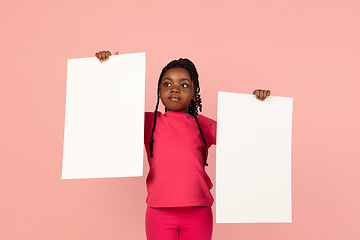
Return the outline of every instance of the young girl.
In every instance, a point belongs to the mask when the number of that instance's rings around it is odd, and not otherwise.
[[[207,163],[207,153],[210,146],[216,143],[216,121],[197,114],[202,108],[198,75],[195,65],[190,60],[181,58],[172,61],[163,68],[159,78],[157,90],[157,103],[154,112],[145,112],[145,129],[144,138],[150,170],[146,180],[148,193],[146,202],[148,206],[145,219],[147,240],[208,240],[212,239],[213,220],[211,207],[214,200],[210,192],[213,185],[205,170]],[[270,95],[270,91],[260,90],[255,90],[254,93],[258,99],[262,101]],[[111,53],[107,51],[96,52],[96,57],[102,62],[108,60]],[[160,98],[165,108],[165,115],[157,111]]]

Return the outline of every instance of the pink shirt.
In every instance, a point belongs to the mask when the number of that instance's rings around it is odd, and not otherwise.
[[[154,117],[154,113],[145,112],[145,134],[144,139],[147,152],[150,169],[147,179],[147,184],[148,196],[146,202],[150,207],[174,207],[197,206],[211,206],[214,200],[210,192],[213,185],[205,170],[202,149],[204,145],[194,117],[186,113],[169,111],[164,114],[158,112],[154,138],[153,158],[150,157],[149,148],[149,144]],[[211,145],[216,143],[216,121],[203,116],[197,115],[199,122],[207,143],[207,150]]]

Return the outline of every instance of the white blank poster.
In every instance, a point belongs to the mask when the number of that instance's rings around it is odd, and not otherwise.
[[[113,56],[106,62],[100,63],[96,57],[76,59],[69,59],[68,62],[64,140],[62,178],[66,179],[141,176],[143,172],[144,107],[145,79],[145,52]]]
[[[271,96],[263,102],[256,99],[255,95],[219,92],[218,97],[216,168],[216,223],[255,223],[292,222],[291,185],[291,142],[292,120],[292,98]]]

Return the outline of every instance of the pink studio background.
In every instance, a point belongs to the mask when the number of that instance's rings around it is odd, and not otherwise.
[[[93,56],[96,51],[106,49],[123,53],[147,52],[146,110],[151,112],[155,108],[157,79],[163,66],[172,59],[187,57],[193,60],[198,68],[205,115],[216,119],[218,91],[249,93],[256,88],[272,89],[272,95],[294,97],[292,170],[293,223],[283,224],[215,224],[213,239],[289,240],[322,239],[359,239],[360,165],[359,139],[360,39],[360,4],[358,0],[329,1],[319,0],[281,0],[273,1],[259,0],[227,1],[197,0],[169,1],[161,0],[147,1],[143,0],[101,1],[88,0],[54,1],[36,0],[4,1],[0,2],[1,53],[0,128],[0,239],[50,239],[54,240],[97,239],[145,239],[144,221],[146,189],[144,180],[148,170],[145,161],[145,176],[140,178],[126,178],[71,180],[61,180],[66,83],[67,59]],[[208,172],[215,184],[215,146],[210,152]]]

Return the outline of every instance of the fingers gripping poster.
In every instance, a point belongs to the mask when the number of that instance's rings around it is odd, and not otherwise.
[[[291,188],[291,142],[292,120],[292,98],[271,96],[264,101],[258,101],[254,95],[219,92],[218,97],[218,113],[216,163],[216,223],[247,223],[292,222]]]
[[[64,179],[121,177],[139,176],[143,174],[144,105],[145,89],[145,53],[137,53],[113,56],[107,61],[102,63],[95,57],[68,60],[65,121],[62,177]]]

